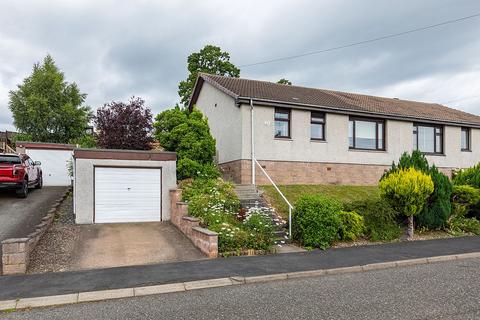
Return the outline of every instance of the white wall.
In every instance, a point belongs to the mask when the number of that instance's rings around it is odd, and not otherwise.
[[[90,159],[75,159],[74,204],[74,209],[76,217],[76,223],[81,224],[92,224],[94,212],[94,165],[105,166],[158,167],[162,167],[162,221],[170,220],[170,207],[169,190],[176,187],[176,161],[153,161],[131,160]]]
[[[72,158],[72,150],[64,150],[42,149],[26,149],[25,153],[30,156],[33,161],[40,161],[43,175],[43,186],[71,186],[71,178],[68,174],[67,165],[68,161]]]
[[[236,105],[234,99],[214,87],[205,81],[196,103],[197,108],[207,117],[212,135],[216,140],[216,144],[218,155],[217,159],[219,163],[223,163],[240,159],[242,147],[242,126],[240,109]]]
[[[310,141],[310,111],[292,109],[291,116],[291,139],[274,139],[274,107],[255,106],[255,148],[256,158],[260,160],[295,161],[348,163],[391,165],[392,161],[397,161],[404,151],[412,152],[413,122],[390,120],[386,121],[386,151],[371,151],[349,150],[348,135],[348,125],[349,115],[326,113],[326,142]],[[480,129],[472,129],[472,152],[460,152],[460,127],[445,126],[444,141],[445,155],[439,155],[427,156],[429,162],[441,167],[469,167],[480,161]],[[242,104],[241,108],[243,125],[242,138],[243,142],[241,159],[250,159],[250,107]]]

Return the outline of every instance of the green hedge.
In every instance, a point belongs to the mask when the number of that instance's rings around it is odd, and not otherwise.
[[[340,202],[320,195],[308,195],[299,198],[295,204],[292,219],[292,235],[294,239],[298,241],[303,245],[307,247],[314,247],[324,249],[329,248],[337,237],[342,222],[339,214],[342,209]]]
[[[364,218],[356,212],[352,211],[340,211],[339,214],[341,220],[341,224],[339,232],[339,239],[347,241],[353,241],[362,235],[365,229]]]
[[[397,213],[384,199],[366,199],[344,204],[344,210],[357,212],[364,218],[365,230],[365,234],[373,241],[389,241],[398,238],[403,231],[397,221]]]

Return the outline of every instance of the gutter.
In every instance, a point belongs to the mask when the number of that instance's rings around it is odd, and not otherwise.
[[[242,104],[250,104],[250,101],[254,101],[258,105],[277,107],[285,107],[303,110],[326,111],[332,113],[348,115],[367,116],[385,119],[398,120],[402,121],[417,122],[436,124],[444,124],[458,126],[466,126],[476,128],[480,128],[480,123],[459,122],[442,120],[437,120],[428,118],[409,116],[400,116],[388,114],[365,111],[351,110],[344,110],[346,109],[327,106],[322,106],[298,103],[290,103],[273,100],[247,97],[239,97],[235,100],[238,107]]]

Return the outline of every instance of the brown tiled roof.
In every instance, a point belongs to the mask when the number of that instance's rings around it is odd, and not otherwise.
[[[236,99],[249,99],[269,101],[284,104],[332,109],[347,113],[365,113],[391,117],[425,120],[480,126],[480,116],[475,115],[434,103],[429,103],[373,96],[329,90],[279,84],[270,82],[220,76],[201,73],[197,82],[196,92],[200,89],[202,82],[206,81]],[[191,103],[195,103],[198,96],[198,92],[192,96]]]

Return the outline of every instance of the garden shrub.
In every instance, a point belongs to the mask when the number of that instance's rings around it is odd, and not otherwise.
[[[261,210],[249,210],[243,217],[243,222],[238,219],[238,215],[240,210],[240,203],[232,184],[221,179],[214,179],[198,178],[194,180],[190,179],[179,182],[182,189],[182,199],[189,203],[189,214],[193,216],[197,217],[201,220],[201,224],[209,229],[218,233],[218,240],[219,252],[240,251],[244,249],[267,250],[274,244],[274,232],[271,219],[267,214]]]
[[[413,168],[401,169],[391,173],[380,181],[379,185],[381,196],[389,202],[395,210],[408,217],[408,233],[409,237],[413,237],[413,217],[422,211],[428,198],[434,190],[434,185],[430,176],[420,171]]]
[[[292,219],[292,235],[294,239],[298,241],[303,245],[309,247],[315,247],[323,249],[330,247],[333,242],[337,237],[339,229],[341,225],[341,219],[339,213],[342,208],[341,204],[337,201],[321,195],[307,195],[301,197],[296,201]]]
[[[339,236],[341,240],[351,241],[355,240],[363,234],[365,228],[364,219],[361,215],[353,211],[339,211],[339,215],[341,219],[341,224],[339,232]]]
[[[465,205],[470,207],[473,206],[477,205],[477,204],[480,200],[480,189],[473,187],[469,185],[455,185],[453,186],[452,197],[452,202],[455,203]]]
[[[444,227],[451,213],[451,205],[450,201],[452,190],[452,184],[446,175],[440,172],[435,165],[430,166],[425,156],[418,150],[412,152],[412,154],[404,153],[399,160],[398,165],[393,162],[391,170],[385,173],[382,179],[386,178],[388,175],[401,169],[414,168],[430,176],[434,184],[434,191],[429,197],[427,203],[422,210],[416,217],[416,221],[419,226],[429,229],[436,229]]]
[[[211,134],[207,118],[203,116],[202,112],[196,108],[191,109],[177,107],[164,111],[156,116],[154,125],[155,131],[155,136],[163,148],[167,151],[173,151],[177,153],[177,179],[197,178],[200,175],[208,175],[209,178],[215,178],[220,175],[213,163],[213,159],[216,151],[216,141]]]
[[[401,228],[396,221],[397,217],[397,213],[384,199],[365,199],[344,204],[344,210],[357,212],[364,217],[365,233],[372,241],[388,241],[393,240],[399,237],[401,233]]]
[[[225,181],[219,178],[220,179],[193,179],[185,180],[180,182],[180,187],[182,190],[182,200],[189,203],[189,212],[191,215],[199,217],[209,208],[226,211],[234,214],[238,212],[240,208],[240,202],[234,190],[233,184]]]
[[[469,185],[476,188],[480,188],[480,163],[470,168],[460,170],[454,175],[453,180],[454,185]]]

